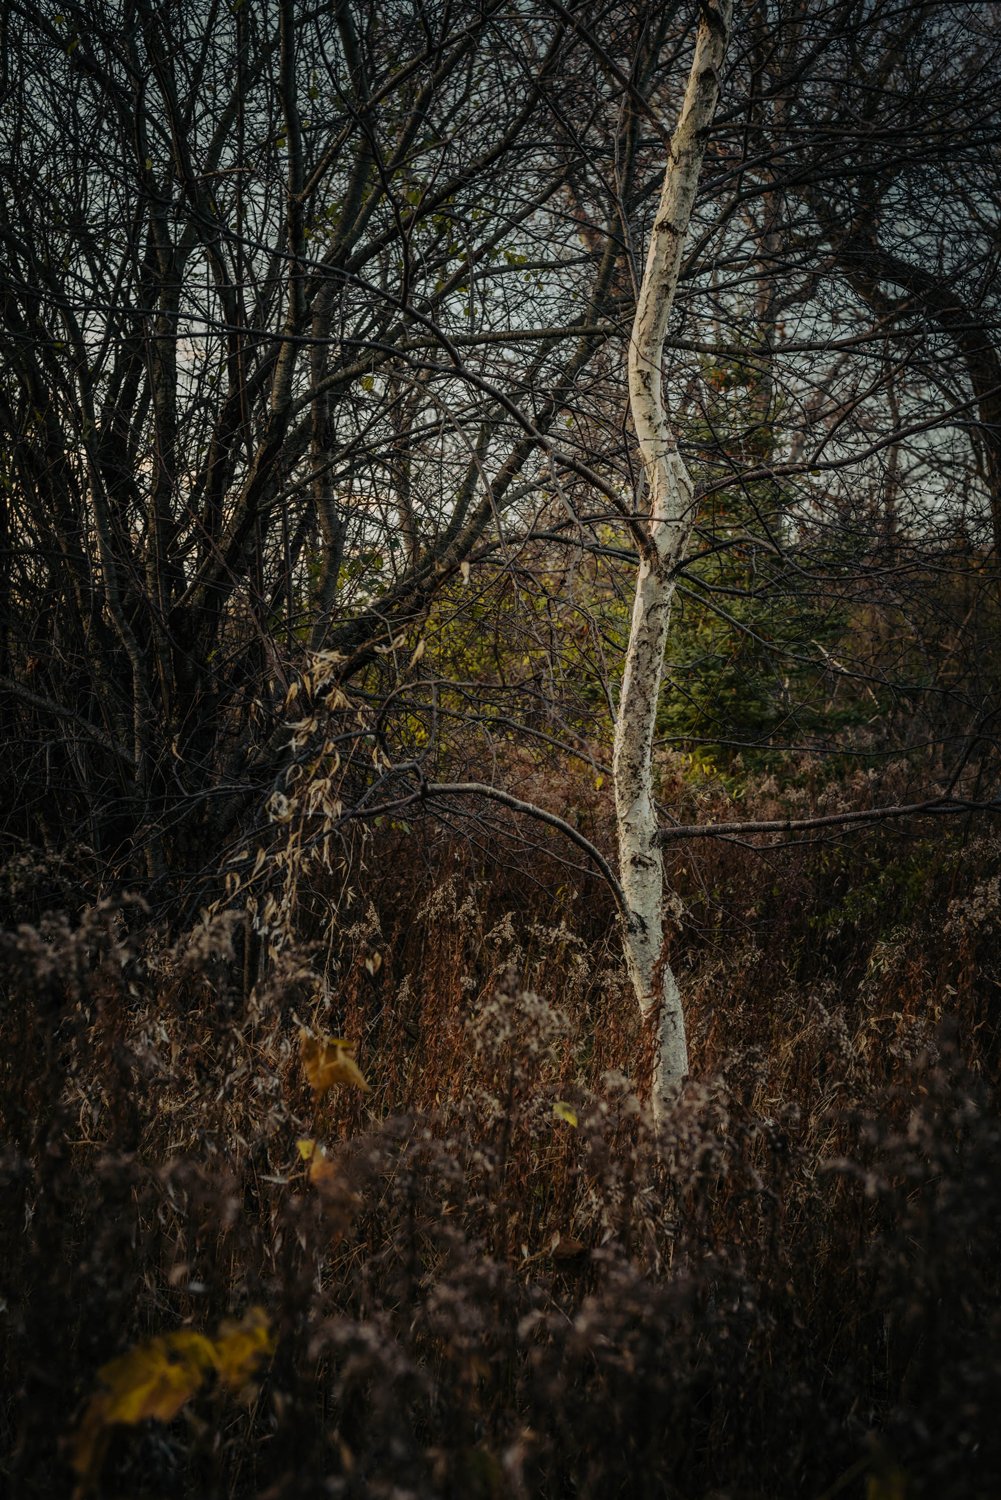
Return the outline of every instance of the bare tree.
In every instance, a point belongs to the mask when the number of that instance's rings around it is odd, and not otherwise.
[[[721,6],[706,5],[699,26],[686,94],[670,146],[661,197],[654,223],[629,349],[629,396],[644,471],[648,510],[639,530],[640,561],[615,732],[614,769],[621,883],[632,914],[625,928],[626,957],[641,1013],[656,1028],[657,1044],[653,1099],[659,1109],[689,1067],[679,990],[663,948],[663,875],[653,783],[652,754],[672,596],[695,518],[694,488],[667,411],[662,372],[663,352],[707,138],[716,108],[733,7],[725,0]]]
[[[508,5],[338,5],[332,13],[285,0],[273,12],[152,3],[62,6],[16,0],[5,35],[1,313],[8,354],[0,387],[5,497],[3,689],[11,772],[27,790],[11,831],[34,843],[59,840],[49,804],[124,877],[140,870],[166,892],[216,854],[288,768],[285,699],[313,651],[336,653],[354,678],[417,626],[436,592],[533,487],[541,464],[580,465],[555,439],[557,416],[577,403],[607,332],[600,321],[619,247],[610,226],[598,244],[562,246],[559,226],[574,212],[566,189],[601,126],[596,61],[558,10],[532,14]]]

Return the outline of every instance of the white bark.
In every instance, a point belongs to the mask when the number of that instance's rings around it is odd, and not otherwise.
[[[693,485],[678,448],[665,405],[662,386],[662,355],[707,138],[716,109],[721,69],[731,22],[732,0],[705,0],[686,93],[671,146],[634,321],[628,361],[629,398],[646,481],[649,511],[643,522],[646,544],[642,549],[616,727],[613,759],[621,886],[635,918],[626,927],[624,943],[629,972],[643,1017],[655,1029],[656,1053],[652,1100],[655,1117],[659,1117],[689,1066],[680,992],[663,950],[663,870],[652,784],[652,749],[676,567],[683,558],[694,520]]]

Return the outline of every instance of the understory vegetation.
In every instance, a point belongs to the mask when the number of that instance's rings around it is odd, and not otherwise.
[[[679,929],[672,951],[686,999],[695,1074],[656,1138],[644,1107],[644,1046],[624,979],[608,893],[562,868],[559,843],[525,852],[511,822],[505,859],[441,829],[379,829],[367,849],[365,891],[331,937],[321,924],[266,962],[238,906],[172,934],[134,897],[95,899],[83,912],[52,909],[85,861],[13,862],[7,872],[2,1083],[3,1451],[10,1494],[131,1496],[561,1497],[990,1496],[1000,1468],[1001,1322],[997,1262],[1001,1137],[996,1101],[1001,1035],[1001,837],[983,825],[847,835],[767,853],[713,840],[669,856]],[[677,758],[671,764],[692,820],[722,819],[729,794]],[[565,772],[581,824],[602,842],[610,815],[590,773]],[[787,813],[797,794],[752,776],[742,786],[742,807],[757,818]],[[354,1069],[320,1080],[304,1034],[341,1039]],[[864,796],[863,774],[830,787],[827,800]]]

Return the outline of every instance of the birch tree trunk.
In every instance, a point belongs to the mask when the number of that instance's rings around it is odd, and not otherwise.
[[[683,105],[672,140],[633,326],[628,362],[630,404],[646,482],[649,511],[642,524],[644,535],[615,734],[613,761],[621,885],[634,917],[625,929],[624,946],[630,976],[644,1020],[655,1029],[656,1049],[652,1101],[655,1118],[659,1117],[688,1068],[687,1047],[679,989],[663,950],[663,862],[656,838],[658,827],[652,787],[652,747],[676,569],[684,555],[694,520],[694,491],[666,410],[662,384],[662,355],[708,134],[716,111],[721,70],[731,22],[732,0],[703,0],[694,56]]]

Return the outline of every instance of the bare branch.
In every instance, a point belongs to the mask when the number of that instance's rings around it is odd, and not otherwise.
[[[830,827],[870,824],[903,817],[946,816],[977,812],[1001,812],[1001,799],[981,801],[944,797],[920,802],[809,817],[698,825],[682,825],[663,827],[657,832],[657,842],[662,845],[684,839],[703,838],[724,838],[757,833],[792,833]]]

